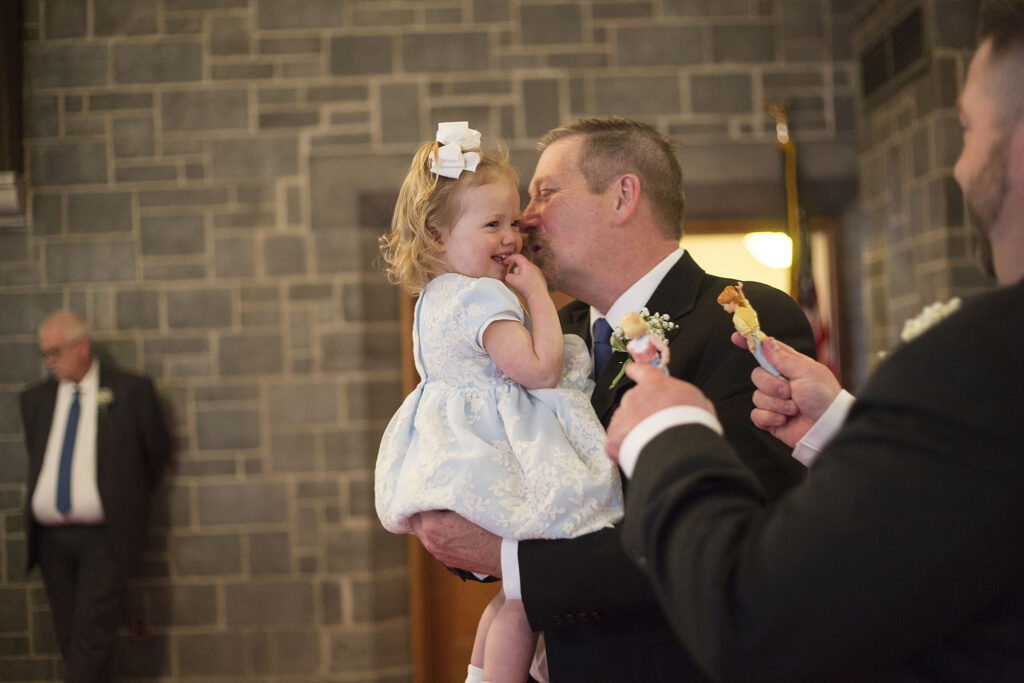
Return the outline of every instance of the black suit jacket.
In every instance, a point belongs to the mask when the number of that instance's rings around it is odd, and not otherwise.
[[[623,551],[619,526],[572,539],[520,541],[519,559],[523,600],[532,628],[544,631],[552,683],[571,681],[665,681],[698,680],[703,678],[665,622],[647,578]],[[732,318],[715,300],[724,287],[737,281],[708,275],[685,253],[655,291],[646,307],[653,313],[665,313],[680,326],[670,334],[670,373],[699,385],[714,403],[729,439],[773,497],[801,480],[805,471],[785,445],[753,426],[749,418],[753,388],[749,374],[757,364],[750,353],[731,344]],[[744,283],[744,290],[768,332],[813,355],[814,343],[809,324],[799,306],[786,294],[759,283]],[[598,381],[591,400],[599,417],[606,425],[624,392],[633,384],[625,377],[613,392],[609,387],[627,354],[615,352]],[[574,301],[560,311],[564,332],[577,334],[590,343],[589,306]]]
[[[102,410],[97,419],[97,482],[106,520],[105,526],[117,557],[127,571],[131,571],[143,548],[149,509],[150,492],[158,480],[170,456],[171,442],[153,385],[149,379],[118,371],[105,364],[100,367],[99,386],[111,389],[114,398],[104,414]],[[27,388],[19,397],[29,462],[28,489],[25,512],[28,547],[27,571],[34,566],[38,558],[36,524],[31,509],[31,503],[42,466],[56,401],[58,382],[51,378]]]
[[[724,441],[702,426],[677,427],[660,435],[643,450],[628,491],[623,537],[632,555],[646,565],[673,626],[703,666],[721,680],[891,680],[1018,681],[1024,673],[1024,427],[1020,389],[1024,376],[1024,282],[974,301],[918,339],[899,347],[874,373],[842,427],[811,468],[808,481],[769,507],[762,505],[759,488]]]

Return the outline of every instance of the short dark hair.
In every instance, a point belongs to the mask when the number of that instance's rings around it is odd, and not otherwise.
[[[577,136],[584,137],[577,163],[590,191],[595,194],[604,191],[613,179],[625,173],[635,173],[664,234],[677,240],[681,238],[685,203],[682,184],[682,171],[675,153],[675,143],[646,123],[620,117],[580,119],[568,125],[551,130],[539,140],[537,147],[540,152],[556,141]]]
[[[1024,47],[1024,0],[982,0],[979,10],[978,37],[980,43],[988,39],[992,39],[992,49],[994,54],[1000,54],[1014,47]]]

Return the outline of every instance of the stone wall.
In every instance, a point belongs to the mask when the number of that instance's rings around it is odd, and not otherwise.
[[[24,0],[27,216],[0,220],[0,680],[58,681],[60,666],[38,571],[24,575],[23,507],[25,467],[16,393],[44,372],[35,343],[35,326],[49,311],[66,306],[84,313],[106,360],[152,375],[168,404],[178,444],[175,467],[161,490],[145,575],[133,584],[133,605],[149,624],[149,638],[121,641],[117,667],[128,678],[149,680],[398,681],[410,679],[405,541],[381,531],[372,508],[372,470],[379,434],[401,397],[397,295],[373,267],[376,236],[385,230],[394,196],[415,144],[432,137],[437,121],[459,119],[508,141],[524,182],[533,171],[535,138],[550,127],[580,116],[618,114],[645,119],[680,141],[692,218],[784,217],[781,161],[763,99],[787,98],[800,154],[804,198],[811,214],[847,215],[855,200],[857,87],[850,41],[855,0],[170,0]],[[926,130],[944,131],[947,118],[937,114]],[[861,150],[862,169],[875,155],[871,146]]]
[[[975,256],[975,236],[968,224],[962,194],[952,174],[963,142],[956,107],[974,45],[978,3],[974,0],[927,0],[909,3],[899,0],[874,0],[867,2],[858,15],[854,40],[861,51],[902,21],[914,8],[921,8],[925,41],[923,62],[878,97],[863,101],[863,120],[859,140],[861,270],[864,305],[864,326],[871,355],[892,348],[898,341],[904,320],[916,316],[929,303],[988,290],[995,282],[982,274]]]

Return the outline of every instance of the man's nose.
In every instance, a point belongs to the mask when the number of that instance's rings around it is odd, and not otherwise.
[[[537,229],[536,214],[533,208],[533,202],[531,201],[523,211],[518,220],[520,233],[528,234]]]

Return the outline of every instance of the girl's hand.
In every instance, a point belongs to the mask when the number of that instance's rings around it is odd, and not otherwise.
[[[505,277],[505,282],[517,292],[526,298],[540,294],[547,296],[547,286],[545,278],[538,267],[521,254],[512,254],[509,259],[513,266]]]

